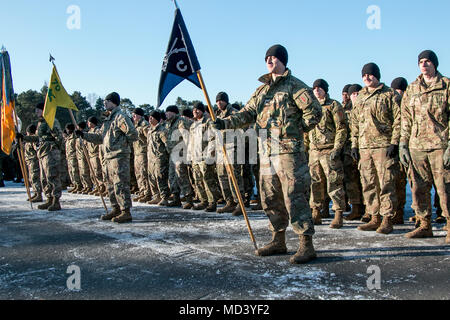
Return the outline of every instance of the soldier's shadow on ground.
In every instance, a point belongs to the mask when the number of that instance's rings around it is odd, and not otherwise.
[[[413,257],[427,257],[450,256],[450,247],[445,245],[440,246],[429,246],[425,247],[421,246],[397,247],[371,248],[365,248],[326,250],[316,250],[318,258],[311,263],[313,264],[318,264],[343,261],[371,259],[388,258]],[[439,236],[434,238],[440,238]]]

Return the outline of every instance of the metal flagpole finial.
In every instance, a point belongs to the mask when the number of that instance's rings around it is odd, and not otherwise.
[[[2,44],[1,53],[5,53],[6,51],[6,49],[4,45],[3,46]]]
[[[55,59],[51,54],[50,52],[50,55],[49,62],[53,63],[55,60]]]

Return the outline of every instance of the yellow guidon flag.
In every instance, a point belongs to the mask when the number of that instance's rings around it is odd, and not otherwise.
[[[47,95],[44,109],[43,116],[46,121],[51,129],[53,129],[57,108],[60,107],[74,110],[79,111],[69,95],[64,88],[61,82],[60,78],[58,74],[55,66],[54,66]]]

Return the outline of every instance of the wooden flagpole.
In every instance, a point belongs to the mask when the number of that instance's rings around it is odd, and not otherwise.
[[[232,168],[226,151],[225,144],[222,144],[222,150],[226,163],[226,167],[228,174],[232,181],[235,192],[238,198],[239,204],[241,208],[249,233],[251,239],[256,250],[258,250],[257,244],[250,224],[242,196],[240,192],[239,188],[234,172],[233,168]],[[209,112],[213,121],[216,121],[216,117],[208,94],[205,85],[201,72],[202,71],[197,71],[197,75],[201,85],[204,94],[207,101]]]

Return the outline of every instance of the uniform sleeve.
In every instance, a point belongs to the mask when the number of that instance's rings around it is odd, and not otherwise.
[[[391,145],[399,145],[401,133],[401,110],[400,101],[398,97],[396,97],[395,92],[391,98],[392,102],[393,121],[392,134],[391,141]]]
[[[83,138],[85,141],[90,142],[94,144],[99,145],[103,144],[103,135],[100,133],[103,132],[103,126],[96,132],[98,133],[84,133]],[[76,138],[74,138],[74,141],[76,141]]]
[[[237,129],[242,128],[248,125],[256,122],[257,116],[257,97],[256,93],[255,93],[244,108],[238,112],[224,119],[225,123],[225,129]]]
[[[345,112],[344,111],[342,106],[339,102],[335,101],[333,104],[333,118],[335,123],[336,129],[336,133],[335,140],[334,149],[339,150],[343,149],[347,139],[348,133],[346,122]]]
[[[313,93],[311,89],[302,88],[293,92],[293,99],[295,103],[302,112],[303,113],[302,124],[304,132],[308,132],[312,130],[320,121],[322,117],[322,108],[319,102]]]
[[[133,142],[138,140],[138,133],[135,126],[134,125],[129,117],[123,115],[119,117],[118,122],[118,126],[121,131],[126,135],[127,139],[129,142]]]
[[[359,121],[358,117],[359,103],[357,100],[350,114],[350,118],[349,123],[350,127],[351,141],[352,149],[359,149]]]
[[[400,143],[404,144],[408,146],[411,134],[412,124],[412,114],[410,104],[411,96],[411,92],[410,94],[411,89],[409,86],[402,99],[401,106],[401,126]]]

